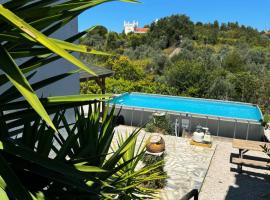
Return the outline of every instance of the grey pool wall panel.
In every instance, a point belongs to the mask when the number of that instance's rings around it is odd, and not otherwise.
[[[191,133],[195,131],[197,125],[208,127],[211,134],[212,135],[216,136],[233,138],[253,140],[259,141],[262,140],[264,131],[263,127],[260,122],[250,120],[234,119],[201,115],[191,113],[169,112],[158,110],[151,109],[130,107],[124,106],[116,106],[116,114],[121,108],[120,115],[124,116],[125,125],[134,126],[140,127],[145,125],[152,118],[152,114],[156,112],[165,112],[169,116],[170,122],[173,128],[177,119],[179,123],[179,131],[178,135],[182,134],[184,127],[184,122],[189,122],[188,127],[184,129]]]

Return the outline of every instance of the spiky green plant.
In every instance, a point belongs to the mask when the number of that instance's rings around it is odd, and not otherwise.
[[[114,177],[113,185],[117,188],[119,188],[121,192],[119,195],[119,199],[152,199],[152,198],[156,199],[158,194],[158,190],[154,188],[145,187],[145,182],[153,182],[159,180],[165,180],[168,176],[157,169],[163,166],[164,162],[163,160],[158,161],[150,164],[145,164],[142,162],[146,152],[146,144],[145,135],[139,142],[137,134],[136,134],[134,140],[133,140],[130,148],[124,153],[122,157],[119,161],[119,165],[123,165],[124,163],[128,163],[122,170],[118,172],[116,177]],[[119,147],[125,143],[126,139],[130,137],[130,133],[126,133],[126,135],[118,134],[116,148]],[[133,138],[133,134],[138,132],[141,130],[137,128],[131,135]]]
[[[161,161],[138,169],[138,164],[142,157],[145,151],[145,147],[142,141],[136,150],[137,137],[140,131],[139,129],[132,132],[128,137],[124,138],[119,134],[116,144],[111,151],[115,125],[114,108],[108,113],[106,109],[101,118],[100,108],[99,104],[94,103],[89,106],[90,109],[86,115],[82,109],[75,108],[75,120],[70,124],[65,116],[65,111],[59,111],[54,115],[53,122],[59,132],[57,135],[54,130],[48,126],[44,120],[37,118],[32,122],[24,119],[22,131],[23,135],[15,140],[6,139],[2,140],[1,145],[3,152],[0,156],[2,183],[0,181],[1,194],[17,197],[17,199],[31,198],[29,194],[42,194],[45,199],[120,199],[135,199],[152,198],[156,191],[148,189],[143,187],[142,183],[148,180],[153,180],[166,178],[161,174],[155,172],[146,178],[145,175],[161,166]],[[13,135],[15,131],[10,130],[4,134]]]
[[[37,1],[25,1],[11,0],[3,4],[0,4],[0,61],[1,59],[0,69],[5,73],[0,76],[0,86],[8,82],[12,82],[13,87],[1,94],[1,107],[20,96],[14,93],[20,93],[30,105],[52,128],[56,130],[47,112],[34,91],[49,84],[74,73],[72,72],[61,76],[49,77],[51,79],[41,80],[30,86],[25,74],[42,67],[47,64],[60,58],[66,59],[81,69],[93,74],[95,73],[79,60],[70,54],[69,52],[75,51],[93,53],[99,53],[91,50],[83,46],[70,43],[82,36],[85,32],[73,36],[65,41],[54,39],[47,36],[56,31],[83,11],[81,6],[88,8],[103,2],[91,1],[80,1],[80,4],[76,1],[68,1],[64,3],[59,3],[59,1],[45,1],[41,0]],[[19,65],[13,60],[20,58],[28,58],[25,62]]]

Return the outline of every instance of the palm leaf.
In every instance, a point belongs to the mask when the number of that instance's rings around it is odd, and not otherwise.
[[[39,89],[54,83],[62,79],[72,75],[78,72],[80,70],[75,70],[73,71],[72,71],[58,75],[50,77],[46,79],[36,82],[32,84],[32,89],[35,91]],[[10,102],[20,97],[20,93],[12,87],[7,90],[1,95],[0,96],[0,100],[2,103],[6,102]]]
[[[78,67],[86,71],[91,74],[95,75],[95,73],[84,64],[76,58],[70,54],[53,42],[43,34],[25,22],[23,20],[7,9],[0,5],[0,15],[1,15],[9,22],[27,34],[28,36],[49,49],[53,52],[59,55],[72,63]]]
[[[89,166],[85,165],[86,163],[84,162],[82,163],[78,163],[74,165],[76,169],[82,172],[106,172],[108,171],[95,166]]]
[[[0,52],[1,62],[0,67],[5,73],[7,77],[24,97],[37,113],[47,122],[49,126],[56,130],[49,116],[44,108],[41,103],[39,99],[36,95],[28,82],[24,76],[19,68],[13,60],[7,51],[1,46],[0,47]]]
[[[32,198],[28,191],[26,191],[26,190],[18,178],[10,167],[6,160],[5,160],[0,151],[0,174],[5,181],[7,186],[11,189],[13,194],[16,198],[16,199],[27,200],[32,200]]]
[[[83,95],[75,95],[63,96],[59,96],[49,97],[44,99],[44,102],[49,105],[60,104],[66,103],[83,102],[91,101],[96,100],[107,99],[107,100],[111,98],[113,96],[110,94],[100,94],[102,95],[96,94],[85,94]]]
[[[10,154],[29,162],[34,163],[47,169],[49,169],[62,175],[67,176],[68,176],[77,180],[85,180],[87,177],[80,173],[76,168],[65,163],[44,157],[42,157],[36,153],[24,147],[13,144],[10,142],[4,142],[4,151]]]
[[[44,54],[47,56],[43,57],[37,56],[30,59],[25,62],[19,66],[23,73],[27,73],[38,68],[61,58],[60,56],[56,55],[57,56],[52,56],[52,52],[51,54]],[[22,42],[24,45],[26,41],[27,40],[25,40],[16,34],[10,33],[9,34],[5,33],[6,34],[0,34],[0,39],[4,40],[11,41],[15,42],[17,44]],[[69,42],[73,42],[75,41],[90,31],[94,30],[97,27],[95,26],[92,27],[73,36],[72,36],[65,41]],[[8,80],[5,75],[0,75],[0,86],[6,83],[7,83]],[[88,53],[91,53],[99,55],[106,55],[106,53],[94,50],[92,50]],[[60,27],[56,27],[57,29]],[[25,54],[28,56],[30,55]],[[47,53],[49,52],[48,50]]]
[[[9,200],[9,199],[6,192],[5,191],[3,187],[2,189],[0,185],[0,199],[3,200]]]
[[[111,55],[111,54],[99,51],[92,49],[91,50],[88,46],[82,45],[78,45],[64,41],[56,39],[49,38],[59,46],[64,49],[77,52],[93,54],[99,55],[103,55],[107,56]]]

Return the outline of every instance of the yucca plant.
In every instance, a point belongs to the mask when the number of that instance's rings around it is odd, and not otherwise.
[[[47,37],[51,34],[56,31],[75,17],[75,13],[70,12],[65,6],[73,4],[73,0],[65,3],[58,3],[61,1],[48,1],[10,0],[0,5],[0,69],[4,72],[0,74],[0,87],[10,82],[13,85],[0,94],[0,151],[1,199],[7,198],[5,191],[9,191],[8,194],[11,199],[33,199],[26,187],[21,184],[21,177],[17,176],[16,171],[12,170],[12,166],[16,166],[16,159],[11,155],[17,155],[21,148],[26,148],[17,141],[30,137],[37,137],[32,130],[33,126],[41,127],[48,132],[53,132],[47,127],[47,123],[56,133],[56,127],[48,115],[55,113],[60,107],[72,107],[83,102],[101,98],[101,96],[92,96],[53,97],[49,98],[39,99],[34,91],[77,72],[78,71],[74,71],[40,80],[30,85],[28,80],[35,75],[35,70],[42,67],[47,64],[61,58],[67,59],[78,67],[91,73],[94,73],[77,59],[69,53],[73,51],[78,51],[102,54],[93,50],[90,50],[83,46],[71,44],[81,36],[87,32],[80,33],[63,41]],[[27,161],[32,160],[31,155],[36,156],[31,150],[27,149],[28,153],[20,156]],[[81,5],[91,3],[93,7],[99,2],[81,1]],[[40,117],[45,121],[42,125],[32,119]],[[15,61],[22,57],[25,61],[19,65]],[[79,8],[74,5],[69,8],[74,9]],[[77,15],[83,10],[78,9]],[[50,138],[50,134],[43,137]],[[67,11],[64,15],[63,11]],[[1,87],[0,91],[4,91]],[[24,99],[20,99],[23,95]],[[7,158],[6,154],[10,155]],[[36,158],[41,159],[41,157]]]
[[[113,177],[113,181],[112,185],[119,190],[120,190],[119,195],[119,199],[152,199],[152,198],[156,199],[158,194],[158,190],[145,187],[144,183],[150,181],[163,180],[167,178],[167,177],[164,173],[156,171],[164,164],[164,160],[160,161],[147,165],[143,164],[142,160],[146,155],[146,144],[144,138],[146,137],[141,138],[141,141],[138,140],[138,135],[136,134],[134,140],[131,141],[131,145],[121,158],[118,163],[120,165],[128,164],[119,171],[116,176]],[[132,133],[126,133],[126,135],[118,134],[117,136],[117,140],[115,149],[120,148],[124,144],[127,139],[135,133],[137,133],[141,130],[139,128]]]
[[[36,112],[45,120],[48,125],[55,129],[55,128],[47,112],[44,108],[41,102],[34,91],[60,79],[77,72],[74,71],[61,76],[50,77],[49,79],[39,81],[30,85],[24,74],[30,73],[39,68],[60,58],[64,58],[72,63],[80,69],[88,72],[94,75],[94,72],[70,53],[74,51],[102,55],[108,55],[104,53],[96,51],[86,46],[80,45],[76,45],[72,43],[88,32],[86,31],[79,33],[63,41],[48,37],[53,33],[58,30],[87,9],[111,0],[70,0],[66,1],[52,0],[39,0],[35,1],[31,0],[10,0],[5,3],[0,5],[0,57],[1,62],[0,69],[5,73],[0,76],[0,87],[10,81],[14,86],[1,95],[1,106],[17,98],[13,93],[19,92]],[[26,61],[18,65],[14,59],[24,58]],[[30,77],[34,74],[29,74]],[[11,99],[11,93],[13,94]]]
[[[120,133],[115,136],[115,125],[118,114],[114,118],[114,108],[108,113],[108,109],[103,113],[102,122],[100,122],[100,110],[99,106],[94,106],[94,113],[90,108],[88,116],[85,119],[85,114],[77,111],[78,130],[82,135],[84,137],[79,137],[79,141],[83,140],[87,144],[84,148],[84,150],[74,151],[79,153],[80,157],[86,157],[82,160],[89,165],[94,165],[107,171],[106,172],[97,174],[97,178],[105,184],[97,184],[93,186],[94,190],[101,192],[103,198],[124,199],[143,199],[147,198],[150,199],[156,195],[158,191],[157,190],[153,190],[143,187],[143,181],[161,179],[167,178],[160,173],[151,174],[151,176],[145,177],[146,174],[160,167],[164,162],[158,162],[151,165],[139,167],[139,163],[146,151],[144,140],[136,141],[141,129],[136,129],[130,133],[126,133],[125,137]],[[90,137],[88,133],[92,130],[99,130],[99,134],[92,134]],[[74,155],[73,159],[77,157],[79,155]]]
[[[49,37],[51,35],[87,9],[114,0],[69,0],[65,1],[53,0],[8,0],[0,6],[0,69],[4,72],[0,74],[0,88],[9,83],[10,87],[0,94],[0,199],[83,199],[116,198],[120,197],[131,198],[137,193],[142,193],[143,189],[139,187],[141,179],[136,180],[136,176],[144,171],[137,172],[131,165],[135,166],[142,153],[134,154],[129,159],[125,158],[128,153],[134,146],[138,131],[133,132],[125,141],[121,140],[117,149],[113,153],[109,151],[114,132],[113,119],[113,113],[104,112],[101,118],[99,110],[90,111],[88,118],[76,108],[87,103],[93,103],[100,99],[108,99],[111,95],[81,95],[39,98],[34,92],[39,89],[76,73],[80,70],[84,70],[95,75],[92,70],[70,53],[74,51],[108,56],[106,53],[97,51],[86,46],[73,44],[78,39],[91,30],[87,30],[77,34],[63,41]],[[36,70],[60,58],[66,59],[79,69],[29,84],[29,80],[34,76]],[[76,119],[72,123],[65,117],[65,110],[75,107]],[[144,170],[150,170],[157,166],[150,166]],[[23,58],[23,62],[19,63],[15,60]],[[122,0],[129,2],[136,2],[132,0]]]
[[[32,122],[25,120],[22,130],[23,136],[15,140],[3,140],[1,144],[3,148],[4,152],[2,159],[7,161],[10,165],[2,166],[10,171],[5,174],[1,174],[4,180],[0,185],[2,189],[2,194],[11,196],[24,192],[15,190],[7,183],[13,183],[15,177],[17,177],[17,184],[22,183],[20,188],[35,194],[39,193],[43,195],[44,199],[137,199],[152,198],[157,191],[151,190],[143,187],[142,183],[148,180],[162,179],[165,178],[162,174],[156,173],[145,178],[146,174],[158,168],[163,163],[159,162],[151,165],[138,168],[138,164],[145,152],[145,146],[142,140],[136,149],[137,137],[141,129],[133,131],[128,137],[124,138],[120,135],[114,138],[115,126],[114,107],[109,113],[107,108],[101,118],[100,108],[100,104],[92,103],[89,107],[87,116],[82,109],[75,108],[75,118],[74,122],[70,124],[65,116],[65,111],[59,111],[54,115],[53,122],[59,132],[58,134],[51,128],[40,117]],[[9,131],[5,134],[14,135],[14,131]],[[14,175],[11,177],[4,177],[10,173]],[[112,146],[113,137],[116,145]]]

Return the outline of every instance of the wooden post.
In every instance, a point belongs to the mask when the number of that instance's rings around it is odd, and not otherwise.
[[[102,94],[106,94],[106,84],[104,76],[102,79],[101,77],[101,88]],[[106,108],[106,102],[104,102],[106,101],[102,102],[102,112],[104,112]]]
[[[101,78],[98,78],[95,80],[99,87],[100,87],[102,94],[105,94],[106,92],[105,77]],[[104,102],[102,102],[101,105],[102,109],[102,113],[103,113],[106,107],[106,103]]]
[[[102,94],[105,94],[106,92],[106,86],[105,77],[101,78],[101,86]]]

